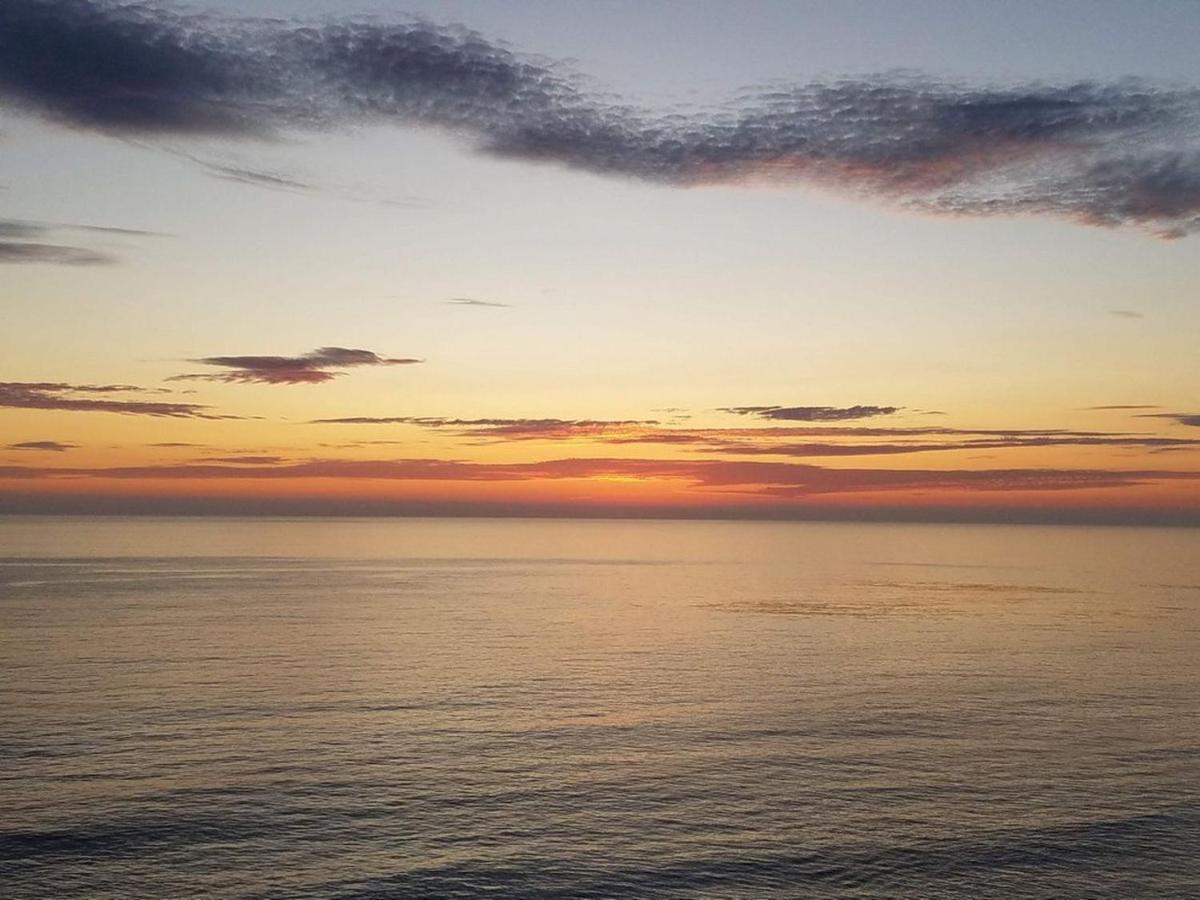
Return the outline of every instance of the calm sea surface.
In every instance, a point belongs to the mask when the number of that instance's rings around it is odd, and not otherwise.
[[[6,900],[73,898],[695,897],[1134,898],[1200,896],[1200,531],[1182,529],[506,520],[288,520],[7,518],[0,522],[0,890]]]

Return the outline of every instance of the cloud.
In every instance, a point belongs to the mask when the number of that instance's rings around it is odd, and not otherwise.
[[[1194,427],[1200,427],[1200,413],[1158,413],[1156,414],[1140,414],[1138,418],[1155,418],[1171,420],[1182,425]]]
[[[344,373],[335,370],[355,367],[407,365],[421,363],[420,359],[382,357],[372,351],[337,347],[322,347],[308,353],[293,357],[275,356],[222,356],[193,359],[193,363],[230,369],[228,372],[183,374],[170,377],[167,381],[209,381],[233,383],[289,384],[318,383],[326,382]]]
[[[726,105],[701,111],[649,110],[596,93],[560,65],[515,53],[470,31],[421,23],[236,20],[186,14],[140,4],[77,0],[6,0],[0,7],[0,99],[73,126],[126,137],[141,135],[265,136],[292,129],[325,129],[377,121],[443,129],[491,156],[560,164],[585,171],[677,186],[745,182],[806,183],[871,197],[911,210],[953,216],[1044,214],[1096,226],[1139,226],[1168,239],[1200,230],[1200,89],[1156,86],[1135,81],[972,85],[915,75],[884,75],[748,88]]]
[[[774,455],[794,457],[826,457],[894,455],[931,452],[1068,447],[1101,447],[1140,448],[1154,450],[1180,450],[1200,448],[1200,440],[1131,436],[1107,437],[1016,437],[994,440],[952,441],[937,443],[835,443],[763,444],[726,442],[709,444],[706,449],[723,453],[746,455]],[[621,444],[634,441],[616,441]]]
[[[192,153],[176,147],[155,147],[171,156],[196,165],[206,174],[218,179],[278,190],[304,192],[315,190],[316,185],[277,171],[268,171],[230,162],[223,162],[203,158]]]
[[[130,228],[54,222],[42,222],[19,219],[0,219],[0,238],[15,238],[22,239],[38,237],[61,230],[131,237],[164,237],[164,233]]]
[[[29,441],[16,443],[7,445],[5,449],[11,450],[34,451],[63,452],[73,449],[76,449],[78,445],[50,440],[44,440],[40,441]]]
[[[453,431],[456,435],[484,442],[509,441],[564,441],[579,440],[612,445],[645,445],[676,446],[699,452],[747,456],[826,457],[880,456],[936,452],[1068,447],[1137,448],[1154,451],[1200,449],[1200,440],[1114,432],[1055,429],[966,429],[945,427],[775,426],[744,428],[667,428],[656,420],[603,420],[543,418],[457,418],[398,416],[390,417],[347,417],[314,420],[313,424],[387,425],[395,424]],[[840,440],[812,441],[812,437],[835,438]],[[854,407],[835,410],[844,414]]]
[[[315,190],[315,185],[278,173],[252,169],[240,166],[227,165],[198,161],[208,174],[223,180],[280,190],[303,191]]]
[[[162,417],[215,419],[236,417],[209,414],[206,406],[186,403],[128,400],[97,399],[86,395],[137,392],[143,389],[130,385],[75,385],[64,383],[52,383],[0,382],[0,407],[28,409],[105,412]]]
[[[880,438],[930,438],[934,437],[987,438],[1021,441],[1045,439],[1093,439],[1142,437],[1102,431],[1079,431],[1063,429],[999,429],[926,426],[904,427],[806,425],[721,428],[665,428],[657,419],[462,418],[410,416],[352,416],[312,420],[310,424],[384,425],[395,424],[437,429],[450,429],[467,436],[554,440],[590,437],[609,443],[712,444],[745,440],[769,442],[799,437]],[[863,407],[836,408],[812,407],[795,409],[836,411],[820,421],[852,417],[849,412]],[[746,413],[758,415],[764,410],[786,409],[773,407],[744,407],[738,409],[755,411]]]
[[[468,298],[452,298],[441,302],[448,304],[475,307],[506,308],[510,308],[512,304]]]
[[[209,463],[219,463],[235,465],[253,465],[257,466],[272,465],[282,462],[282,457],[271,455],[242,455],[240,456],[224,456],[207,458],[204,462]]]
[[[74,246],[40,243],[4,241],[0,239],[0,264],[40,264],[82,266],[108,265],[116,262],[117,258],[113,255]]]
[[[1117,317],[1129,319],[1140,319],[1145,318],[1143,314],[1134,310],[1122,309],[1109,309],[1109,314]]]
[[[220,180],[294,194],[328,193],[338,196],[347,201],[407,209],[426,209],[433,204],[426,198],[414,195],[385,196],[379,187],[359,184],[334,183],[306,178],[293,173],[234,161],[205,158],[175,146],[167,146],[157,143],[134,142],[148,149],[158,150],[196,166],[206,175]]]
[[[462,435],[509,440],[556,440],[585,437],[594,437],[631,428],[658,425],[658,420],[611,420],[536,418],[478,418],[472,419],[433,417],[396,416],[392,417],[344,417],[312,420],[311,424],[399,424],[438,429],[445,428]]]
[[[889,415],[899,412],[902,407],[857,405],[848,407],[806,406],[801,407],[755,406],[721,408],[720,411],[746,416],[752,416],[773,420],[817,422],[854,420]]]
[[[692,488],[706,491],[798,499],[811,496],[921,490],[997,492],[1051,492],[1123,487],[1170,480],[1200,480],[1200,471],[1148,470],[1058,469],[1053,468],[960,470],[888,469],[833,469],[797,463],[751,461],[566,458],[524,463],[483,463],[418,458],[390,460],[321,459],[261,465],[197,463],[110,467],[0,467],[0,478],[22,479],[69,478],[210,480],[215,479],[304,479],[317,478],[401,481],[516,482],[622,477],[635,479],[680,481]]]
[[[58,232],[69,231],[127,237],[139,237],[160,236],[153,232],[118,227],[30,221],[18,219],[0,219],[0,264],[41,264],[83,266],[112,264],[118,261],[117,257],[109,253],[73,245],[46,242],[46,238],[53,238]]]
[[[1102,405],[1086,407],[1083,409],[1094,411],[1110,411],[1133,410],[1155,409],[1160,408],[1156,405],[1150,404],[1111,404],[1109,405]]]
[[[805,457],[839,457],[895,455],[935,452],[1066,447],[1103,447],[1183,450],[1200,448],[1200,440],[1160,437],[1150,435],[1056,430],[1022,430],[910,428],[836,428],[674,429],[631,427],[601,431],[587,436],[597,442],[620,445],[644,444],[689,447],[703,452],[742,455]],[[806,438],[818,436],[843,438],[839,441],[791,441],[797,436]],[[543,439],[574,436],[547,429]],[[882,442],[863,438],[890,438]]]

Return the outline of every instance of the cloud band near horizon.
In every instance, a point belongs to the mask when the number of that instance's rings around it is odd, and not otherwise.
[[[465,29],[418,23],[240,20],[174,13],[159,6],[84,0],[7,0],[0,8],[0,99],[67,124],[114,135],[264,137],[279,131],[325,129],[369,122],[435,127],[464,138],[480,152],[508,159],[556,163],[589,172],[678,186],[756,181],[814,183],[927,213],[969,216],[1029,214],[1053,216],[1091,225],[1141,227],[1162,238],[1178,238],[1200,230],[1200,88],[1155,86],[1133,81],[977,86],[914,75],[890,75],[779,85],[744,91],[730,104],[700,112],[656,111],[601,97],[561,66],[523,56]]]
[[[1125,488],[1157,481],[1200,481],[1200,471],[1183,470],[1011,468],[983,469],[840,469],[798,463],[730,460],[606,458],[566,458],[524,463],[489,463],[413,458],[385,460],[320,459],[253,464],[209,462],[109,467],[58,467],[0,466],[0,479],[28,480],[59,479],[173,480],[196,481],[218,480],[337,479],[401,481],[515,482],[616,478],[680,481],[693,489],[782,499],[821,495],[918,490],[1019,491],[1050,492],[1102,488]]]

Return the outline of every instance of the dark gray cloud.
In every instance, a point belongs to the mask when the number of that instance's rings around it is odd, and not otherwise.
[[[1156,414],[1140,414],[1138,418],[1156,418],[1170,420],[1182,425],[1194,427],[1200,427],[1200,413],[1158,413]]]
[[[1158,87],[1133,81],[979,86],[916,76],[889,75],[747,89],[724,107],[698,112],[644,110],[592,92],[561,66],[517,54],[469,31],[420,23],[235,21],[101,0],[6,0],[0,7],[0,98],[71,125],[118,135],[264,136],[285,129],[344,126],[368,120],[444,128],[492,156],[556,163],[592,172],[682,186],[760,180],[807,182],[876,197],[905,208],[946,215],[1040,214],[1101,226],[1134,225],[1171,239],[1200,230],[1200,89]]]
[[[89,395],[141,392],[141,388],[130,385],[75,385],[64,383],[52,383],[0,382],[0,407],[28,409],[107,412],[161,417],[214,419],[235,417],[210,414],[207,406],[187,403],[98,398]]]
[[[231,370],[217,373],[195,373],[172,376],[168,381],[211,381],[233,383],[290,384],[319,383],[329,381],[343,373],[336,370],[364,366],[389,366],[417,364],[423,361],[415,358],[395,358],[383,357],[369,350],[334,347],[323,347],[299,356],[216,356],[190,360],[191,362]]]
[[[814,422],[841,421],[861,419],[889,415],[899,412],[902,407],[865,405],[856,405],[849,407],[808,406],[789,407],[775,406],[750,406],[721,408],[720,411],[746,416],[751,416],[771,420]]]
[[[41,440],[39,441],[26,441],[7,445],[5,449],[11,450],[32,451],[65,452],[72,449],[76,449],[78,445],[50,440]]]

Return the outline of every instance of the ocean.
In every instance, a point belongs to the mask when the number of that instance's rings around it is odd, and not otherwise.
[[[1200,895],[1200,531],[1185,529],[976,525],[441,519],[28,518],[0,518],[0,896],[13,900],[64,898],[710,897],[725,898],[1194,898]]]

